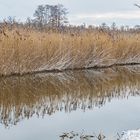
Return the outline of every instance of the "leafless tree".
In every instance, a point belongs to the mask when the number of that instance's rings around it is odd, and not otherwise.
[[[133,5],[137,7],[140,8],[140,5],[136,4]]]
[[[39,5],[35,11],[34,15],[35,19],[34,22],[36,22],[40,28],[45,27],[43,26],[54,27],[61,27],[61,26],[66,24],[68,22],[67,15],[68,14],[67,10],[63,5],[59,4],[57,5]]]

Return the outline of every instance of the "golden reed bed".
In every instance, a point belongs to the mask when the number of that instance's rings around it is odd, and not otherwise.
[[[73,69],[99,67],[109,66],[117,64],[140,63],[140,33],[133,33],[112,31],[108,32],[103,31],[99,30],[87,31],[86,30],[78,34],[74,33],[67,33],[45,32],[40,32],[36,30],[30,29],[23,29],[21,28],[17,29],[15,28],[11,30],[5,27],[2,27],[0,35],[0,57],[1,55],[0,64],[0,75],[21,74],[47,70],[47,71]]]

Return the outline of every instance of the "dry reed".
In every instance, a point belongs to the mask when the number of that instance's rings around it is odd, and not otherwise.
[[[34,30],[20,29],[16,29],[10,30],[3,27],[0,34],[0,57],[1,55],[0,64],[0,75],[5,75],[30,73],[39,71],[50,70],[58,70],[75,69],[86,68],[99,67],[110,66],[116,64],[140,63],[140,33],[136,33],[114,32],[108,32],[97,30],[91,32],[85,31],[79,34],[47,32],[41,32]]]

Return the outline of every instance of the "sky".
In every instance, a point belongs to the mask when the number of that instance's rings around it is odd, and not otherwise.
[[[86,24],[87,25],[99,25],[104,22],[110,25],[114,22],[119,26],[122,25],[127,25],[131,26],[138,25],[140,24],[140,10],[139,8],[134,6],[134,2],[140,4],[140,0],[0,0],[0,20],[4,19],[10,16],[15,17],[20,20],[23,21],[28,17],[32,17],[33,19],[33,14],[38,5],[45,4],[62,4],[68,9],[69,15],[68,13],[68,18],[71,24],[78,25]]]

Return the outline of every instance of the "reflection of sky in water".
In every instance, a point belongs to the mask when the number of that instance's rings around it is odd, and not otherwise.
[[[88,71],[72,73],[62,73],[53,75],[53,74],[33,76],[30,76],[18,78],[13,77],[13,78],[4,79],[0,80],[0,86],[2,87],[0,93],[0,109],[1,113],[0,118],[1,123],[0,126],[0,138],[3,140],[26,140],[24,139],[36,140],[57,139],[64,132],[71,132],[69,131],[82,132],[83,129],[86,133],[96,132],[97,134],[101,131],[108,135],[114,135],[118,132],[129,129],[135,129],[140,128],[140,96],[140,70],[136,68],[130,68],[126,67],[128,68],[105,69],[97,71]],[[43,114],[43,108],[47,111],[49,110],[50,115],[47,115],[47,113]],[[9,129],[4,127],[4,124],[11,125]],[[39,118],[36,116],[39,112]],[[80,109],[82,105],[84,108]],[[16,125],[13,125],[14,121]],[[44,117],[42,120],[42,115]]]
[[[131,97],[127,100],[128,99],[120,100],[112,100],[112,102],[107,104],[103,107],[100,109],[96,108],[93,110],[89,110],[84,113],[84,112],[80,110],[74,111],[70,113],[58,112],[54,114],[51,116],[46,115],[43,120],[41,117],[39,118],[34,117],[28,120],[25,120],[21,122],[16,126],[13,127],[9,129],[4,129],[3,125],[0,128],[0,135],[3,140],[23,140],[28,139],[33,140],[37,140],[41,138],[41,140],[52,139],[58,139],[60,135],[64,132],[69,132],[73,130],[73,131],[80,132],[83,130],[90,133],[93,132],[99,133],[101,129],[101,131],[108,135],[116,135],[117,132],[120,132],[124,130],[132,129],[136,129],[140,127],[140,97]]]

